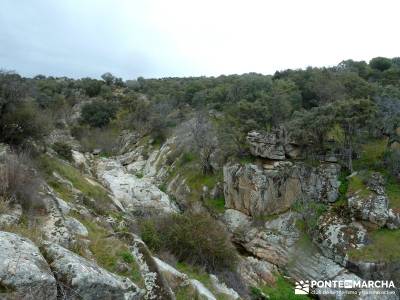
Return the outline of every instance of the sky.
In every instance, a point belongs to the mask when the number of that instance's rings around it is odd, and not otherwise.
[[[400,1],[395,0],[239,0],[35,0],[0,0],[0,68],[15,71],[25,76],[33,76],[39,74],[77,78],[86,77],[98,78],[107,71],[125,79],[179,76],[217,76],[223,74],[239,74],[251,72],[272,74],[277,70],[304,68],[308,66],[335,66],[344,59],[367,60],[377,56],[393,57],[400,56],[399,19]]]

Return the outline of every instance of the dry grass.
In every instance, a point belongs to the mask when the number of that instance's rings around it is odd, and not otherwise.
[[[10,208],[10,200],[7,198],[1,195],[0,198],[0,214],[3,214],[8,212]]]
[[[36,209],[43,208],[43,204],[38,194],[38,192],[41,186],[41,180],[31,166],[31,162],[27,154],[20,153],[18,154],[11,154],[6,156],[0,163],[0,198],[7,199],[2,202],[8,201],[8,204],[17,203],[21,204],[25,212],[31,212]]]

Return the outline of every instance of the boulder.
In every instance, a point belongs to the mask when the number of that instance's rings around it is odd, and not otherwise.
[[[250,151],[252,155],[273,160],[282,160],[286,159],[286,157],[295,159],[300,157],[301,153],[300,149],[296,143],[290,139],[290,137],[286,130],[282,127],[276,128],[267,133],[263,132],[253,131],[249,132],[247,136],[247,141],[250,147]]]
[[[37,246],[27,239],[12,233],[4,232],[0,232],[0,290],[5,290],[5,295],[0,294],[0,297],[5,296],[10,299],[57,299],[57,286],[56,281],[46,261],[40,252]]]
[[[269,170],[254,164],[228,164],[223,168],[224,178],[224,185],[225,207],[237,210],[247,215],[252,216],[264,214],[275,214],[285,211],[292,206],[295,201],[301,198],[306,198],[326,203],[333,202],[337,199],[339,183],[338,176],[340,168],[337,164],[322,164],[318,167],[310,167],[301,163],[293,164],[289,162],[280,162],[273,165],[273,169]]]
[[[129,279],[111,273],[100,267],[94,262],[88,260],[66,249],[59,245],[48,243],[44,245],[44,253],[58,281],[62,283],[61,287],[66,298],[71,299],[141,299],[142,291],[133,283]]]
[[[247,136],[247,140],[250,146],[250,151],[252,155],[270,159],[275,160],[285,160],[285,154],[284,143],[281,135],[279,130],[268,133],[262,133],[255,131],[249,132]]]

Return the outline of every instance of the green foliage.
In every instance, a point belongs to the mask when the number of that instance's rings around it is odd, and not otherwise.
[[[82,192],[85,197],[84,201],[86,204],[100,214],[103,215],[110,210],[111,204],[112,202],[108,195],[108,192],[100,185],[93,182],[89,182],[87,178],[78,170],[69,164],[55,158],[50,157],[46,155],[42,155],[37,161],[39,169],[42,171],[46,178],[54,181],[53,176],[53,172],[57,173],[72,183],[74,187]]]
[[[166,216],[158,220],[153,220],[155,225],[145,224],[142,233],[142,237],[156,248],[167,251],[173,254],[179,261],[203,267],[209,271],[213,271],[225,268],[233,268],[237,261],[236,252],[230,241],[227,233],[221,225],[211,217],[205,214],[198,214],[186,213],[182,215],[177,214]]]
[[[61,157],[69,161],[73,160],[72,159],[72,149],[70,145],[62,142],[57,142],[53,144],[53,148],[56,153]]]
[[[206,206],[214,212],[219,213],[224,213],[225,209],[225,201],[224,197],[219,197],[215,199],[206,199],[205,202]]]
[[[385,152],[387,148],[387,139],[377,139],[371,140],[367,142],[361,146],[360,157],[354,161],[354,168],[357,170],[368,169],[372,169],[376,170],[382,167],[382,163]]]
[[[359,249],[354,249],[349,252],[350,258],[354,260],[368,262],[392,262],[400,260],[400,243],[398,242],[400,238],[400,230],[392,230],[384,228],[370,233],[371,243]]]
[[[181,158],[180,163],[182,165],[184,165],[191,162],[195,159],[195,155],[191,152],[184,152]]]
[[[390,59],[383,57],[376,57],[370,60],[369,64],[372,68],[380,71],[384,71],[390,68],[392,64],[392,62]]]
[[[81,85],[85,92],[87,96],[91,97],[95,97],[99,95],[101,91],[102,84],[104,84],[100,81],[95,79],[86,78],[82,78],[84,79],[81,79]]]
[[[304,200],[299,200],[294,203],[292,207],[295,211],[299,212],[303,217],[306,226],[308,230],[312,231],[316,229],[318,224],[319,217],[325,213],[327,211],[328,207],[327,205],[323,203],[319,203],[311,200],[307,200],[303,199]]]
[[[106,126],[115,115],[117,111],[116,104],[97,100],[90,103],[86,104],[82,107],[81,116],[84,123],[88,124],[93,127],[102,127]]]
[[[311,298],[305,295],[294,295],[294,286],[289,282],[282,276],[278,275],[276,278],[276,283],[272,286],[263,286],[260,288],[252,288],[251,292],[252,292],[253,299],[262,299],[260,291],[269,297],[268,299],[275,300],[306,300]]]
[[[338,189],[339,193],[339,199],[337,200],[342,200],[346,199],[349,187],[349,180],[346,178],[350,175],[348,172],[342,171],[341,172],[339,176],[340,185]]]
[[[144,241],[149,248],[151,250],[156,252],[160,250],[162,246],[162,238],[159,233],[156,226],[155,222],[151,220],[145,220],[140,223],[140,231],[142,240]]]
[[[15,145],[21,145],[30,139],[39,140],[43,139],[44,136],[50,132],[51,124],[48,118],[40,113],[35,103],[26,101],[16,105],[13,109],[9,109],[0,119],[0,141]]]
[[[136,262],[127,245],[119,239],[113,237],[109,237],[109,232],[101,225],[83,218],[76,216],[85,226],[89,232],[89,241],[90,239],[89,250],[92,252],[97,263],[109,271],[120,275],[128,277],[137,284],[143,285],[143,280],[141,277],[139,267]],[[120,271],[118,265],[123,262],[129,266],[126,270]]]

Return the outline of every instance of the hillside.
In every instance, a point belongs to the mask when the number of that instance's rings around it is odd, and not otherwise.
[[[303,280],[392,280],[396,287],[383,295],[371,296],[358,289],[351,299],[400,299],[400,59],[377,57],[368,63],[347,60],[332,68],[314,68],[277,72],[272,76],[253,73],[229,76],[124,80],[106,72],[100,80],[88,78],[76,79],[39,76],[27,79],[13,72],[0,71],[0,299],[311,299],[343,299],[337,291],[313,290],[319,295],[294,295],[294,283]]]

